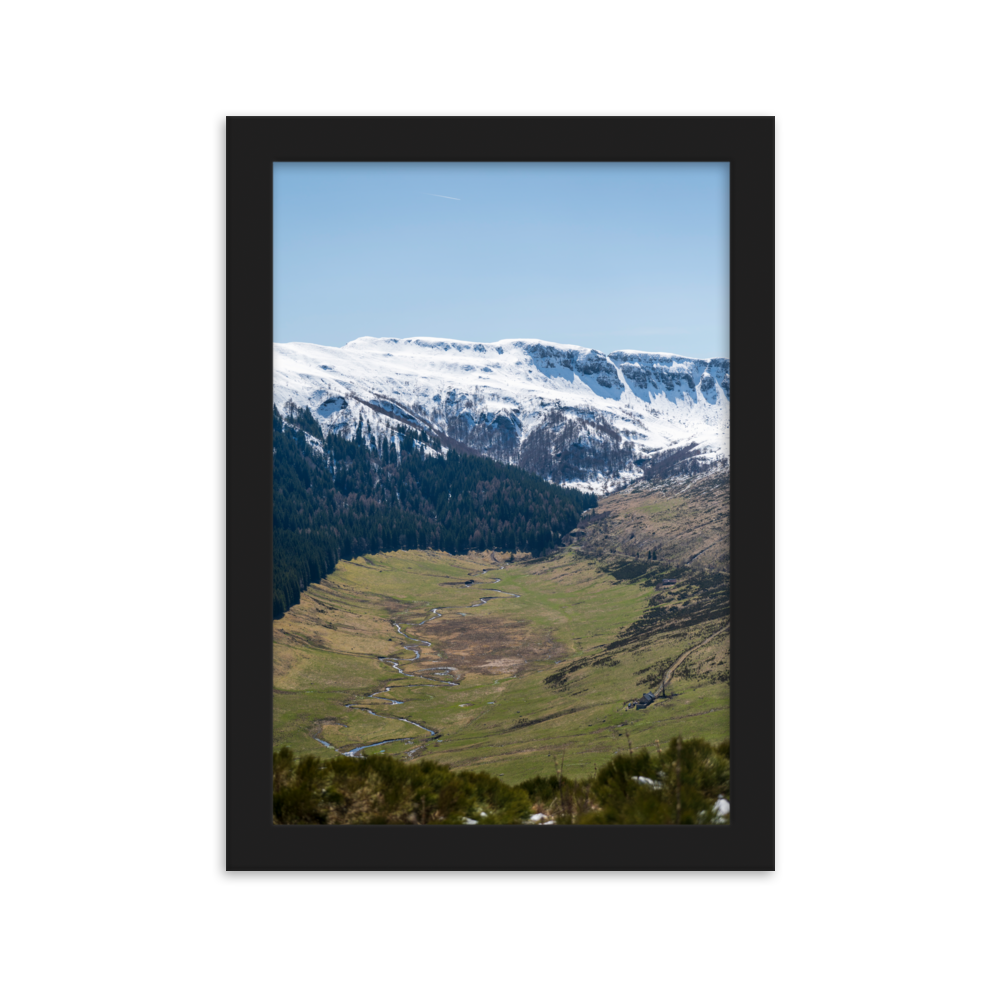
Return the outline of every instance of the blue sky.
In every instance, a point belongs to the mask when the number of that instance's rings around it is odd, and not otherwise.
[[[483,163],[281,163],[274,166],[274,340],[341,346],[358,337],[439,337],[488,342],[512,338],[535,338],[610,351],[630,348],[706,358],[728,356],[728,164]]]

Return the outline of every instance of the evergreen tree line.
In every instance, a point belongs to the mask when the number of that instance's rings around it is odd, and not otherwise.
[[[303,589],[332,572],[338,560],[399,549],[432,548],[456,554],[471,550],[524,550],[538,556],[576,526],[582,511],[597,505],[593,496],[549,483],[528,472],[486,458],[452,452],[439,458],[440,443],[412,430],[379,439],[361,419],[353,435],[324,434],[310,411],[288,402],[283,416],[273,407],[273,614],[276,619],[297,602]],[[322,455],[307,442],[303,430],[324,442]]]

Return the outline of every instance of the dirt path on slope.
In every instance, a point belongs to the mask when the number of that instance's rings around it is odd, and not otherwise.
[[[704,640],[686,650],[673,664],[665,675],[658,686],[652,693],[658,698],[664,695],[666,685],[671,681],[675,671],[687,657],[688,655],[707,643],[730,628],[730,623],[727,624]]]

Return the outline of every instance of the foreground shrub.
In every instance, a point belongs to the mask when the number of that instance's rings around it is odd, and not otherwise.
[[[326,811],[323,797],[327,783],[322,763],[314,756],[306,756],[296,763],[289,748],[285,747],[273,754],[273,810],[274,822],[281,824],[321,824],[326,822]]]
[[[559,823],[575,823],[577,818],[592,811],[598,805],[589,782],[571,779],[561,774],[535,777],[522,782],[517,787],[524,790],[531,800],[533,809],[549,815]]]
[[[571,780],[560,774],[534,777],[519,784],[527,792],[536,811],[541,811],[558,823],[608,824],[684,824],[729,823],[716,815],[715,806],[719,796],[729,796],[729,740],[713,745],[701,739],[675,739],[665,749],[652,752],[647,749],[616,756],[588,780]]]
[[[308,754],[296,763],[288,747],[274,753],[273,818],[277,824],[341,823],[362,824],[458,824],[470,819],[480,824],[518,823],[528,816],[530,804],[528,794],[484,772],[455,771],[431,761],[407,763],[390,756],[320,759]]]
[[[667,749],[653,754],[647,748],[628,755],[618,755],[598,771],[592,787],[601,808],[581,818],[583,823],[646,824],[691,824],[715,822],[714,806],[719,796],[729,797],[729,778],[728,741],[718,747],[698,738],[684,740],[678,737],[672,740]]]
[[[276,824],[460,824],[471,820],[479,824],[511,824],[524,822],[531,812],[541,811],[560,824],[728,824],[729,816],[717,817],[715,807],[718,797],[729,797],[729,740],[713,745],[703,740],[674,738],[666,749],[617,755],[588,780],[573,780],[562,775],[538,776],[512,786],[485,772],[455,771],[432,761],[405,762],[389,755],[350,758],[341,756],[324,760],[308,754],[297,761],[287,746],[273,753],[273,819]]]

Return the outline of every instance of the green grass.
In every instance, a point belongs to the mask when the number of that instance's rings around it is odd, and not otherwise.
[[[711,476],[697,482],[631,489],[602,500],[597,514],[583,519],[572,544],[543,559],[474,553],[465,557],[413,549],[342,561],[333,574],[305,591],[301,602],[274,624],[274,744],[323,757],[383,739],[406,737],[414,741],[375,748],[369,753],[433,760],[454,768],[481,770],[512,783],[554,771],[558,761],[567,777],[585,778],[620,753],[666,744],[674,735],[720,741],[729,736],[728,529],[728,476]],[[663,698],[644,711],[625,711],[623,704],[649,690],[687,652]],[[407,672],[451,670],[458,687],[404,677],[377,658],[395,656]],[[641,558],[652,547],[668,555],[634,576],[618,580],[612,571]],[[391,622],[400,622],[410,636],[430,642],[415,665]],[[370,697],[385,688],[404,704],[394,706]],[[440,733],[441,739],[399,720],[402,716]],[[391,719],[378,719],[347,704],[365,707]],[[678,584],[656,587],[663,577],[677,578]],[[314,740],[317,735],[338,749],[326,749]],[[426,622],[433,608],[442,609],[442,616]],[[481,596],[499,598],[473,608]],[[522,596],[501,598],[495,589]]]
[[[645,612],[653,593],[647,588],[617,583],[595,563],[569,549],[548,559],[519,561],[498,568],[480,553],[468,558],[413,551],[384,554],[341,564],[327,582],[337,589],[309,588],[301,603],[276,624],[276,660],[283,672],[276,676],[274,743],[300,753],[335,756],[312,738],[317,734],[341,750],[399,736],[415,740],[373,750],[399,756],[420,744],[419,756],[457,768],[483,770],[513,784],[534,775],[552,773],[558,761],[568,777],[583,777],[629,747],[653,747],[675,735],[698,736],[717,741],[728,736],[728,684],[680,680],[669,686],[671,697],[642,712],[624,710],[623,703],[648,688],[638,679],[661,661],[669,663],[711,630],[703,625],[655,636],[607,655],[602,648]],[[460,686],[431,685],[401,675],[378,661],[377,656],[401,654],[403,670],[414,670],[389,620],[401,621],[409,635],[433,643],[422,648],[420,668],[454,666],[462,672]],[[381,715],[403,716],[441,733],[440,742],[408,723],[375,718],[346,704],[370,707]],[[322,640],[352,649],[370,643],[371,654],[356,656],[311,645]],[[521,594],[469,608],[493,588]],[[560,668],[579,664],[559,686],[544,681]],[[385,688],[405,704],[392,706],[368,696]],[[485,576],[469,589],[441,584]],[[435,607],[445,609],[443,617],[417,626]],[[335,719],[334,728],[317,728],[321,719]],[[692,593],[688,586],[679,590],[677,604]]]

